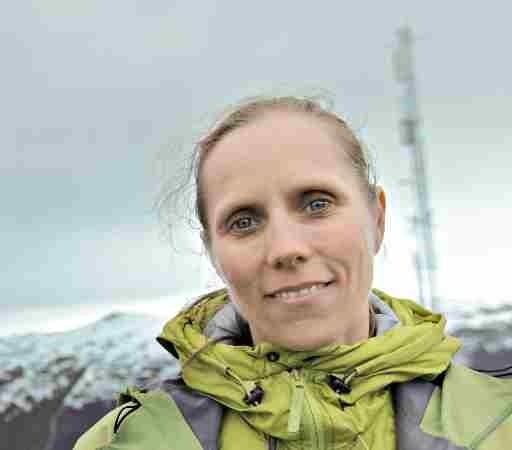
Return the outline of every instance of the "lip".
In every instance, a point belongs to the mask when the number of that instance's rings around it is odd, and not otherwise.
[[[330,281],[317,281],[307,282],[295,285],[290,285],[282,287],[265,295],[265,297],[272,297],[279,293],[291,290],[296,290],[301,289],[308,288],[314,285],[323,284],[327,285],[325,287],[329,286],[332,282],[332,280]]]
[[[267,298],[272,301],[272,303],[298,306],[315,304],[321,299],[329,298],[327,294],[331,293],[330,287],[334,284],[334,280],[330,282],[326,282],[324,287],[308,294],[302,296],[294,297],[281,298],[277,297],[272,297],[268,296]]]

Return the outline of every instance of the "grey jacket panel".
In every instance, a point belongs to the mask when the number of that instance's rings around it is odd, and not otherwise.
[[[395,426],[397,438],[397,450],[462,450],[467,448],[457,446],[445,439],[435,437],[422,431],[420,425],[428,403],[435,387],[434,383],[421,380],[414,380],[407,382],[394,385],[392,392],[395,414]]]
[[[219,450],[219,438],[224,407],[212,399],[188,387],[180,378],[176,380],[168,380],[163,383],[158,385],[158,388],[168,393],[172,398],[180,410],[204,450]]]
[[[392,328],[400,325],[400,321],[392,309],[383,301],[376,295],[370,291],[369,296],[369,302],[373,307],[376,313],[376,335],[379,336],[383,334]]]

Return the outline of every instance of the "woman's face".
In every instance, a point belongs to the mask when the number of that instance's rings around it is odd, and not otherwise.
[[[204,162],[201,175],[210,239],[210,254],[217,271],[226,283],[230,297],[236,303],[249,324],[255,343],[264,341],[295,350],[312,350],[331,343],[353,343],[368,337],[368,296],[373,274],[373,259],[380,246],[384,231],[385,197],[381,189],[372,205],[345,153],[342,141],[332,125],[323,120],[300,113],[273,111],[250,124],[228,134],[217,143]]]

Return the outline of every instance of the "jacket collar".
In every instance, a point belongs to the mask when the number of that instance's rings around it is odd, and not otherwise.
[[[246,321],[241,315],[237,307],[233,302],[229,302],[216,313],[208,323],[204,330],[205,336],[213,340],[221,340],[225,343],[234,345],[240,342],[241,336],[250,336],[249,327]],[[376,335],[378,336],[383,334],[395,326],[399,326],[400,322],[398,318],[391,308],[377,296],[374,292],[370,292],[369,297],[369,301],[376,313]]]

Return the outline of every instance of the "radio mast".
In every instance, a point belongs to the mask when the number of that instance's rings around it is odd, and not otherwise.
[[[420,118],[418,106],[416,84],[414,69],[413,44],[414,38],[409,27],[405,26],[397,31],[398,42],[394,52],[393,58],[395,77],[400,89],[400,142],[410,161],[410,175],[406,182],[411,188],[414,199],[414,213],[411,220],[416,240],[416,247],[413,258],[417,277],[419,299],[424,306],[438,312],[440,307],[436,292],[436,281],[435,277],[436,261],[432,227],[432,215],[430,204],[429,188],[421,139],[419,131],[420,127]]]

